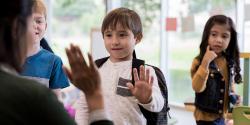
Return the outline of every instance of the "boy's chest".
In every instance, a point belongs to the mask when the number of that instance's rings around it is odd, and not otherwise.
[[[130,91],[126,86],[126,82],[123,82],[123,84],[121,84],[121,78],[126,81],[126,80],[130,80],[132,79],[131,72],[131,67],[119,67],[121,68],[113,67],[104,67],[100,69],[99,69],[101,77],[102,83],[102,87],[104,96],[107,97],[105,101],[105,105],[106,109],[110,112],[111,116],[115,123],[123,125],[125,123],[137,124],[141,124],[144,119],[141,118],[140,110],[138,106],[137,102],[134,96],[133,97]],[[130,94],[127,93],[129,92]]]
[[[120,79],[122,79],[120,78],[130,80],[132,79],[131,72],[131,67],[104,67],[100,69],[99,69],[101,77],[103,89],[108,89],[108,91],[110,91],[115,92]]]

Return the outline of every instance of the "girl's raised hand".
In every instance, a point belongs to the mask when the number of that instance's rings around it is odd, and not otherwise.
[[[133,69],[133,73],[135,82],[134,86],[132,83],[127,83],[127,86],[130,90],[133,95],[138,99],[140,103],[145,104],[149,103],[151,101],[153,80],[154,80],[152,76],[149,76],[150,73],[148,68],[145,73],[145,67],[141,65],[140,68],[140,72],[139,76],[136,68]]]
[[[217,56],[217,54],[212,50],[210,50],[210,46],[208,45],[206,49],[206,51],[202,61],[202,64],[207,70],[209,65]]]

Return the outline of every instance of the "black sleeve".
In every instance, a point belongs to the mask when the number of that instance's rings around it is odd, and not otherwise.
[[[28,106],[27,104],[30,114],[28,119],[32,120],[31,124],[32,123],[36,123],[38,125],[76,125],[76,124],[73,118],[72,119],[66,111],[62,103],[58,101],[58,100],[55,94],[49,89],[43,86],[41,86],[37,89],[38,88],[34,88],[30,96]],[[112,121],[106,120],[100,120],[102,121],[97,121],[90,124],[92,125],[114,125]]]
[[[66,111],[62,103],[58,101],[58,100],[55,94],[50,90],[46,88],[42,89],[40,89],[33,95],[34,97],[29,104],[31,112],[32,112],[30,116],[32,120],[37,121],[35,122],[40,124],[38,125],[76,125],[75,121],[69,115]]]
[[[90,124],[92,125],[114,125],[113,122],[112,122],[108,120],[100,120],[102,121],[97,121]]]
[[[42,38],[41,42],[40,40],[40,46],[44,49],[50,51],[52,53],[54,53],[48,43],[46,39],[45,38]]]

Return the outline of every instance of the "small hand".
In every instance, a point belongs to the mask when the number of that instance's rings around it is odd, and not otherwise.
[[[153,80],[154,80],[152,76],[150,78],[149,73],[149,69],[146,70],[146,74],[145,72],[145,68],[144,66],[140,66],[140,73],[138,77],[137,69],[135,68],[133,69],[133,73],[135,82],[134,86],[132,83],[127,83],[127,86],[130,90],[133,95],[138,99],[140,103],[145,104],[149,103],[151,101]]]
[[[233,105],[237,105],[241,104],[242,100],[241,96],[235,93],[236,92],[231,92],[229,96],[229,100]]]
[[[204,56],[202,61],[202,65],[207,69],[208,69],[208,67],[212,60],[213,61],[217,56],[217,55],[214,51],[210,50],[210,46],[208,45]]]
[[[242,97],[240,95],[236,94],[237,98],[236,105],[240,105],[242,102]]]

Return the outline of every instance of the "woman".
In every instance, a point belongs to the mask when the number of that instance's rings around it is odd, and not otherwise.
[[[69,116],[64,109],[63,105],[59,103],[55,95],[50,90],[34,81],[25,79],[18,76],[18,72],[20,72],[25,59],[27,44],[32,38],[33,29],[34,31],[33,21],[31,17],[33,2],[33,0],[10,0],[6,1],[0,1],[0,86],[0,125],[12,125],[16,124],[21,125],[31,125],[35,124],[50,125],[74,125],[75,123]],[[92,66],[88,67],[85,63],[73,61],[80,56],[75,55],[75,46],[73,46],[69,49],[67,49],[67,54],[70,55],[69,60],[72,65],[73,62],[75,66],[81,65],[85,70],[81,69],[76,71],[74,67],[72,69],[73,74],[69,73],[72,79],[73,83],[77,85],[77,87],[87,93],[90,108],[89,110],[92,114],[92,125],[112,125],[112,123],[105,118],[105,113],[103,110],[103,103],[102,95],[99,88],[100,82],[98,72],[93,65],[93,61],[90,61]],[[89,75],[93,75],[94,73],[96,77],[89,77]],[[96,112],[100,117],[96,118]],[[84,73],[85,75],[79,75],[79,73]]]

